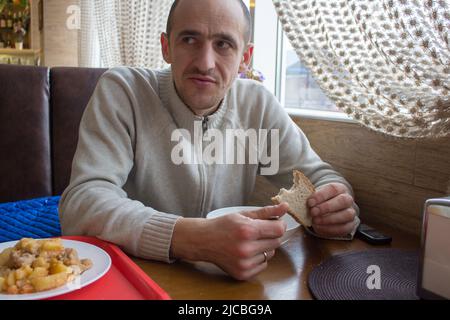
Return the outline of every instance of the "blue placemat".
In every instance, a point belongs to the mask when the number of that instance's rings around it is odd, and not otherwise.
[[[18,240],[24,237],[35,238],[41,238],[61,236],[61,231],[58,213],[58,204],[61,196],[47,197],[0,204],[0,242]]]

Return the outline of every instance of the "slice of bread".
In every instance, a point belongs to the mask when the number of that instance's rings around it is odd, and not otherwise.
[[[275,204],[279,204],[285,201],[289,206],[288,213],[299,223],[306,227],[310,227],[312,224],[312,219],[309,213],[309,209],[306,202],[309,197],[315,192],[315,188],[308,178],[302,173],[300,171],[294,170],[293,173],[293,185],[289,191],[283,188],[280,190],[279,194],[271,199]]]

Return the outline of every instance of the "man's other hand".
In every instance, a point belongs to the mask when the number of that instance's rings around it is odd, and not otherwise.
[[[318,188],[314,194],[309,198],[307,202],[312,218],[314,231],[317,235],[325,237],[340,237],[345,236],[351,233],[355,227],[356,222],[355,218],[356,214],[353,197],[346,186],[340,183],[331,183]]]

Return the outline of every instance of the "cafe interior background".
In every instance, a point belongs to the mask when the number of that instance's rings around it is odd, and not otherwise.
[[[448,41],[449,13],[447,1],[395,2],[395,7],[376,8],[360,6],[351,8],[356,17],[368,19],[363,25],[366,29],[356,30],[344,20],[348,15],[338,0],[328,3],[330,11],[323,10],[316,17],[307,1],[300,1],[287,11],[290,1],[248,0],[247,4],[251,10],[254,27],[252,39],[255,49],[252,68],[246,76],[256,78],[278,97],[296,123],[300,125],[321,157],[330,163],[352,183],[363,218],[367,221],[380,222],[419,236],[421,229],[423,204],[426,199],[450,195],[449,84],[449,49]],[[159,34],[164,30],[168,11],[172,0],[152,1],[0,0],[0,63],[75,67],[109,67],[124,65],[160,68],[165,66],[160,53]],[[422,15],[415,21],[416,25],[398,12],[409,12],[412,18],[418,9],[435,14],[435,29],[426,31]],[[260,177],[252,203],[265,203],[276,190]],[[317,19],[333,22],[326,31],[333,41],[325,41],[323,32],[317,28]],[[13,26],[20,22],[26,31],[22,44],[17,43]],[[409,35],[413,38],[404,38],[407,28],[423,32],[422,39],[419,33]],[[371,10],[378,10],[370,20],[366,14]],[[398,50],[388,44],[391,36]],[[374,19],[378,16],[391,17],[392,20]],[[309,26],[299,23],[309,18]],[[387,71],[384,79],[379,73]]]
[[[275,94],[292,118],[306,134],[314,149],[352,184],[363,221],[372,225],[382,224],[409,234],[419,242],[421,234],[424,204],[427,199],[450,196],[450,32],[450,1],[343,1],[339,0],[315,1],[246,0],[252,14],[254,53],[251,68],[239,75],[260,81]],[[0,64],[15,64],[54,67],[75,67],[106,68],[123,65],[151,68],[166,67],[160,52],[159,35],[164,29],[172,0],[145,1],[95,0],[0,0]],[[249,205],[267,205],[278,190],[260,176]]]

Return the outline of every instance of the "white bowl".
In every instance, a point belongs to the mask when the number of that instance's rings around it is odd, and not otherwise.
[[[238,206],[236,207],[227,207],[215,210],[211,212],[207,215],[207,218],[216,218],[228,214],[234,213],[238,213],[242,211],[249,211],[259,209],[263,207],[245,206]],[[287,226],[286,231],[282,237],[282,244],[286,243],[292,236],[300,225],[300,224],[295,221],[290,215],[286,213],[286,214],[282,216],[282,220],[285,221]]]

